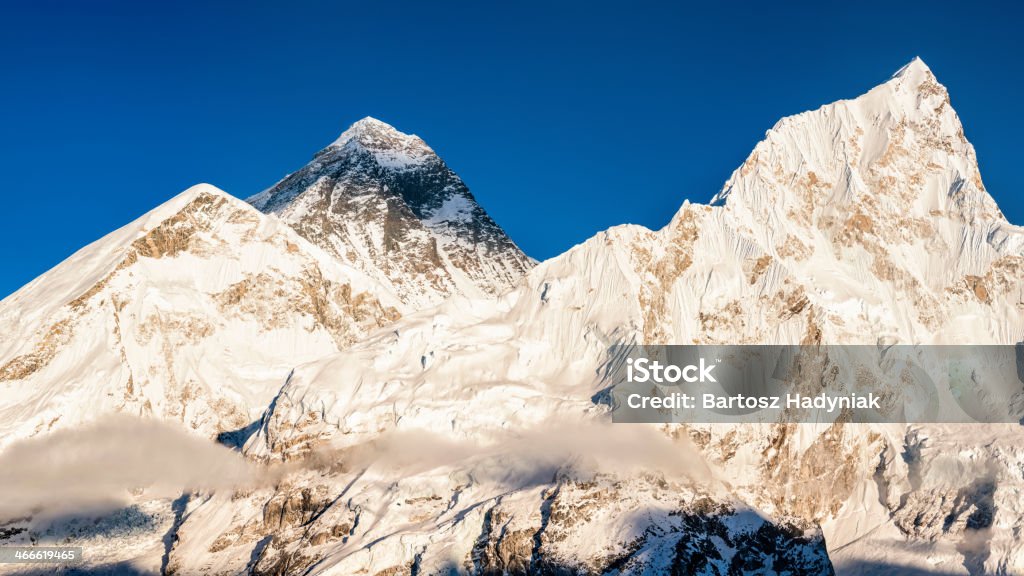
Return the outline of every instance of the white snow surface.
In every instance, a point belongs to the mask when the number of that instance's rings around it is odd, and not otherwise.
[[[246,426],[260,414],[294,364],[324,356],[362,335],[368,326],[390,321],[383,309],[402,306],[394,296],[358,271],[344,266],[307,242],[280,221],[205,183],[195,186],[123,228],[87,246],[0,303],[0,332],[17,336],[0,341],[0,445],[59,428],[81,424],[113,411],[176,420],[191,430],[210,436]],[[353,319],[354,307],[343,297],[366,296],[366,320]],[[319,295],[337,301],[320,309]]]

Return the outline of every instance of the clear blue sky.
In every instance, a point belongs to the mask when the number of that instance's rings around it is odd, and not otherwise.
[[[1019,104],[1024,83],[1019,36],[1022,13],[1016,6],[959,2],[708,2],[688,7],[679,3],[362,1],[358,2],[121,3],[14,0],[0,6],[0,187],[5,215],[0,231],[0,296],[6,295],[88,243],[132,220],[196,182],[210,182],[242,198],[259,191],[303,164],[353,121],[369,114],[422,137],[464,178],[483,205],[529,254],[543,260],[605,228],[626,221],[659,228],[685,199],[706,202],[777,118],[866,91],[919,54],[947,87],[978,153],[985,182],[1012,222],[1024,223],[1020,154],[1024,123]]]

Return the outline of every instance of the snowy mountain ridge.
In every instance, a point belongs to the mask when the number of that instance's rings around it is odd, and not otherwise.
[[[293,467],[274,486],[190,493],[177,505],[173,526],[151,530],[150,538],[173,534],[164,550],[165,573],[186,574],[769,574],[1024,573],[1023,437],[1019,426],[784,424],[768,425],[612,426],[605,399],[610,347],[623,344],[750,343],[1016,343],[1024,340],[1024,230],[1007,222],[983,185],[975,156],[944,88],[917,58],[868,94],[783,119],[774,126],[708,205],[685,203],[662,230],[620,225],[534,267],[475,203],[465,186],[421,141],[370,119],[360,121],[301,170],[249,201],[261,211],[211,193],[173,204],[171,234],[145,220],[37,282],[0,304],[0,322],[31,337],[0,352],[0,372],[42,365],[6,386],[54,388],[79,403],[78,389],[99,389],[75,359],[106,356],[98,383],[119,372],[117,342],[157,378],[239,383],[238,354],[201,361],[217,345],[254,347],[268,317],[277,319],[268,349],[277,361],[259,384],[265,408],[241,452],[252,461]],[[99,355],[56,329],[83,290],[93,316],[75,320],[73,333],[104,333],[111,349]],[[185,424],[200,420],[210,431],[219,405],[201,387]],[[184,313],[213,325],[216,335],[182,345]],[[30,421],[17,430],[45,434],[45,416],[7,411],[4,422]],[[249,302],[246,276],[276,268]],[[147,348],[153,324],[168,344]],[[315,267],[324,279],[311,290],[303,283]],[[174,418],[173,402],[151,403]],[[182,377],[171,367],[195,365]],[[67,284],[79,267],[83,282]]]
[[[532,269],[516,289],[494,302],[455,298],[435,309],[413,314],[341,353],[296,369],[244,451],[262,461],[294,461],[319,450],[356,451],[368,443],[386,447],[389,434],[440,435],[439,445],[476,447],[417,467],[390,469],[387,462],[301,474],[276,490],[242,498],[219,494],[192,510],[173,556],[178,566],[227,574],[251,555],[257,535],[272,530],[275,545],[260,549],[254,574],[309,570],[316,573],[560,573],[627,574],[781,572],[804,574],[933,571],[970,574],[1024,570],[1018,533],[1024,514],[1018,497],[1024,460],[1019,427],[994,425],[979,431],[955,425],[884,425],[660,426],[676,457],[710,471],[700,480],[673,471],[672,459],[642,473],[589,466],[588,458],[620,457],[612,439],[629,432],[611,425],[601,400],[609,346],[636,343],[1014,343],[1024,338],[1024,307],[1020,303],[1024,231],[1007,223],[982,185],[975,156],[943,88],[918,59],[869,94],[780,121],[728,181],[712,206],[686,203],[663,230],[617,226]],[[583,450],[564,428],[542,435],[528,455],[516,452],[517,441],[556,421],[602,441]],[[261,511],[265,502],[280,502],[295,512],[272,522]],[[508,473],[494,473],[494,462],[470,454],[495,451]]]
[[[291,228],[212,186],[198,184],[121,229],[85,247],[54,268],[0,302],[0,331],[21,336],[5,339],[0,347],[0,445],[58,428],[79,425],[113,412],[177,420],[189,429],[211,436],[247,426],[270,401],[279,382],[299,358],[314,359],[352,343],[372,328],[396,319],[404,308],[395,295],[358,271],[344,266],[297,235]]]

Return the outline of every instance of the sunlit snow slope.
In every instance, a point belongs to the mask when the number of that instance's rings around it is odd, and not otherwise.
[[[274,395],[281,381],[297,363],[312,360],[351,344],[369,330],[398,318],[402,305],[395,296],[357,270],[346,267],[307,242],[286,225],[211,186],[197,185],[132,223],[85,248],[0,303],[0,423],[0,444],[87,422],[113,412],[179,421],[190,430],[209,436],[241,429],[254,420]]]

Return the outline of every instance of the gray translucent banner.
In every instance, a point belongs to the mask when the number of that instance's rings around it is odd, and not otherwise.
[[[946,423],[1020,423],[1024,417],[1024,346],[1019,345],[943,346],[869,346],[735,345],[615,346],[610,351],[611,402],[613,422],[684,423],[810,423],[833,422]]]

